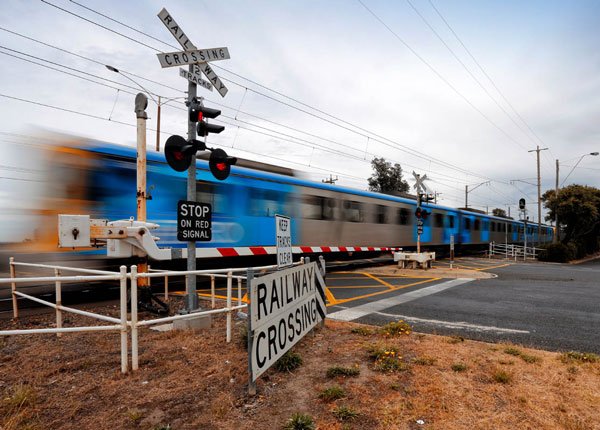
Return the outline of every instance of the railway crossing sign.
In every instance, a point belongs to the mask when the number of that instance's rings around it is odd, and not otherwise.
[[[189,81],[196,84],[201,86],[210,91],[212,91],[213,87],[212,84],[204,80],[197,65],[193,65],[191,72],[182,68],[179,69],[180,77],[186,78]]]
[[[310,262],[252,279],[250,283],[249,338],[249,358],[250,380],[253,382],[314,327],[321,321],[325,319],[326,314],[325,299],[325,282],[316,262]]]
[[[212,208],[210,204],[191,201],[178,200],[177,217],[177,240],[182,241],[210,241],[212,238],[212,224],[211,220],[212,214]]]
[[[422,175],[418,174],[413,171],[412,173],[416,181],[414,187],[416,190],[418,195],[423,193],[427,194],[431,194],[431,192],[428,188],[424,183],[425,180],[429,180],[429,178],[425,175],[427,174]]]
[[[164,7],[157,15],[171,33],[182,47],[184,51],[157,54],[160,63],[163,68],[179,66],[186,64],[193,65],[193,73],[189,73],[184,76],[180,70],[180,76],[184,77],[192,82],[202,86],[210,90],[204,83],[209,83],[200,79],[197,82],[191,79],[202,73],[206,76],[211,84],[215,87],[223,98],[229,92],[227,88],[223,83],[207,62],[212,61],[228,59],[230,58],[228,49],[226,47],[207,49],[197,49],[173,18]]]

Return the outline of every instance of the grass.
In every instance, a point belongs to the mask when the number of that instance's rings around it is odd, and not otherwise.
[[[290,372],[294,370],[300,366],[303,362],[302,357],[297,353],[291,351],[287,351],[275,364],[275,367],[278,371],[283,372]]]
[[[467,370],[467,365],[463,363],[455,363],[451,365],[451,369],[456,372],[462,372]]]
[[[283,430],[315,430],[316,426],[313,419],[310,415],[302,413],[294,413],[290,419],[286,423]]]
[[[367,349],[369,357],[374,363],[374,370],[382,372],[392,372],[405,371],[409,369],[409,365],[402,361],[402,357],[395,346],[374,344],[369,346]]]
[[[451,336],[448,340],[448,343],[453,344],[464,342],[464,337],[457,335],[453,335],[455,336]]]
[[[136,409],[128,409],[126,413],[127,416],[131,421],[136,422],[140,420],[143,416],[142,412],[140,410]]]
[[[414,358],[412,362],[417,365],[428,366],[434,365],[436,361],[436,359],[432,357],[426,356],[422,356],[420,357]]]
[[[25,406],[32,405],[35,401],[35,392],[31,386],[25,384],[21,384],[12,388],[10,395],[4,399],[4,403],[13,408],[19,409]]]
[[[368,336],[373,334],[373,333],[372,329],[365,327],[361,327],[363,326],[359,327],[356,327],[351,330],[351,333],[356,334],[358,334],[364,336]]]
[[[512,380],[512,376],[507,372],[503,370],[497,370],[493,373],[492,377],[495,382],[503,384],[507,384],[511,382]]]
[[[338,376],[351,377],[357,376],[360,374],[360,370],[358,366],[350,367],[337,366],[333,366],[327,370],[326,375],[329,378],[333,378]]]
[[[517,348],[509,346],[504,349],[504,353],[514,356],[520,357],[521,359],[527,363],[536,363],[541,361],[541,358],[540,358],[536,356],[527,354],[523,352]]]
[[[504,349],[504,353],[515,356],[519,356],[521,355],[521,351],[519,349],[512,347],[507,347]]]
[[[560,358],[564,363],[570,363],[574,362],[583,363],[595,363],[600,361],[600,356],[596,355],[598,354],[573,351],[568,351],[570,352],[563,353]]]
[[[380,330],[381,333],[387,336],[396,336],[409,335],[412,331],[412,326],[403,320],[400,320],[396,322],[391,322],[381,327]]]
[[[332,411],[332,412],[336,418],[340,421],[344,422],[345,421],[350,421],[356,419],[360,414],[360,413],[352,408],[345,406],[341,406],[336,408]]]
[[[336,400],[346,397],[346,391],[341,387],[336,385],[327,388],[322,391],[319,395],[319,397],[326,402],[330,402]]]

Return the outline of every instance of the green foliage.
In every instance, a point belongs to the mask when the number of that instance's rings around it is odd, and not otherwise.
[[[382,334],[389,336],[394,336],[407,335],[411,333],[412,327],[406,321],[400,320],[396,322],[391,322],[383,326],[382,326],[380,330]]]
[[[512,377],[510,374],[503,370],[496,370],[492,376],[494,381],[503,384],[507,384],[511,382],[512,381]]]
[[[497,217],[501,217],[506,218],[507,216],[506,212],[504,209],[498,208],[494,208],[492,211],[492,215]]]
[[[320,398],[325,401],[328,402],[346,397],[346,391],[341,387],[336,385],[327,388],[322,391],[319,395]]]
[[[451,369],[456,372],[462,372],[467,370],[467,365],[463,363],[454,363],[453,365],[452,363]]]
[[[373,170],[373,175],[368,180],[369,190],[372,191],[388,194],[392,194],[406,192],[409,190],[409,185],[402,177],[402,167],[396,162],[392,168],[392,164],[384,159],[386,158],[376,158],[371,161],[371,165]]]
[[[316,426],[313,419],[310,415],[301,413],[294,413],[290,419],[289,419],[284,427],[284,430],[315,430]]]
[[[350,367],[335,366],[328,369],[326,374],[328,378],[333,378],[339,376],[343,376],[345,377],[349,376],[351,377],[360,375],[360,370],[358,366]]]
[[[341,406],[336,408],[332,411],[332,412],[336,418],[340,421],[348,421],[356,419],[360,414],[360,413],[349,407],[345,406]]]
[[[370,358],[374,361],[374,370],[382,372],[391,372],[404,371],[409,369],[409,367],[406,363],[402,361],[402,357],[395,346],[370,345],[367,350]]]
[[[568,245],[573,245],[575,252],[574,258],[580,258],[588,254],[600,250],[600,189],[593,187],[578,185],[570,185],[559,190],[558,195],[552,190],[547,191],[541,198],[549,212],[546,220],[554,220],[557,213],[561,228],[561,241]]]
[[[575,258],[576,252],[576,248],[562,243],[557,243],[555,244],[550,244],[543,247],[542,251],[540,251],[538,258],[541,261],[553,262],[557,262],[562,263],[567,262]]]
[[[582,363],[595,363],[600,361],[600,356],[596,355],[598,354],[574,351],[570,351],[565,353],[561,355],[561,360],[565,363],[577,362]]]
[[[275,366],[276,369],[281,372],[290,372],[294,370],[300,366],[303,362],[302,357],[297,353],[291,351],[287,351],[279,360],[276,361]]]
[[[517,356],[521,355],[521,351],[519,349],[512,347],[506,347],[504,350],[505,353],[510,355]]]
[[[413,359],[413,363],[418,365],[429,366],[434,365],[436,361],[436,359],[432,357],[426,356],[423,356]]]

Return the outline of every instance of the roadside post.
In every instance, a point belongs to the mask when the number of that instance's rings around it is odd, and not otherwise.
[[[453,269],[454,259],[454,235],[451,235],[450,238],[450,269]]]
[[[137,121],[137,181],[137,190],[136,194],[137,210],[137,220],[143,222],[147,222],[147,202],[146,196],[147,174],[146,137],[146,122],[148,117],[146,111],[148,103],[148,99],[144,93],[138,93],[135,98],[135,110]],[[143,273],[148,272],[147,257],[141,257],[141,261],[137,266],[138,272]],[[138,286],[142,288],[148,287],[148,278],[141,278]],[[142,297],[146,296],[144,293]]]

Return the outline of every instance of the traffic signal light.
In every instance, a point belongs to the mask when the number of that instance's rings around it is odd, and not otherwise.
[[[426,220],[429,214],[429,213],[426,209],[422,209],[421,212],[421,218],[424,220]]]
[[[210,108],[203,106],[202,102],[197,99],[193,99],[188,108],[190,122],[197,122],[197,133],[199,137],[204,137],[211,133],[221,133],[226,127],[208,123],[203,119],[208,118],[214,119],[221,114],[221,110]]]
[[[229,176],[230,170],[231,165],[236,164],[237,158],[228,156],[225,151],[219,148],[215,148],[217,149],[213,149],[211,155],[209,159],[209,167],[211,172],[216,179],[221,180],[225,180]]]
[[[205,150],[206,148],[205,143],[197,140],[188,141],[182,137],[177,135],[173,135],[168,138],[165,144],[165,157],[170,167],[179,172],[182,172],[188,169],[198,150]]]
[[[422,217],[422,209],[419,207],[417,207],[415,211],[415,215],[417,219],[421,219]]]

